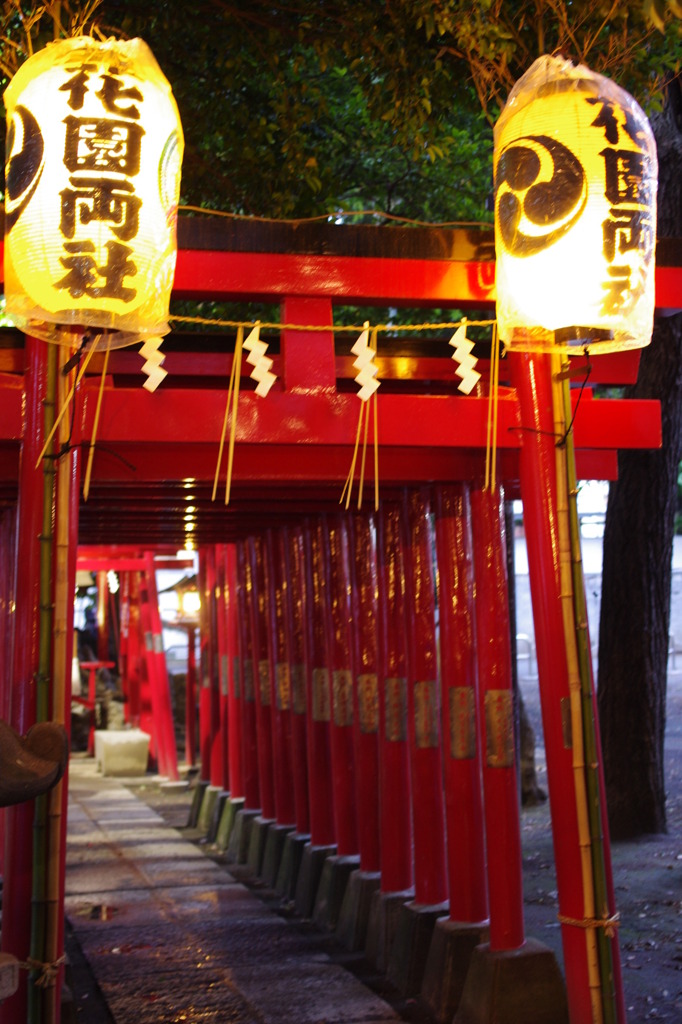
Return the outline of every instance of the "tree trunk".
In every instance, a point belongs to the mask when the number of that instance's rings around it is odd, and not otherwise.
[[[666,831],[665,790],[663,755],[673,544],[678,468],[682,453],[682,313],[656,320],[651,346],[643,350],[637,384],[630,390],[633,397],[658,399],[662,407],[662,449],[655,451],[624,451],[619,454],[618,480],[611,484],[604,532],[602,596],[599,642],[598,700],[609,822],[614,840]],[[682,159],[682,126],[679,82],[671,84],[665,111],[651,122],[657,139],[659,165],[658,238],[682,236],[682,186],[679,173]]]

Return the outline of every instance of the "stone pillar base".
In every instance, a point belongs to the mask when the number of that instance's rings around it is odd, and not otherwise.
[[[310,841],[310,835],[297,832],[292,832],[286,835],[276,882],[274,887],[276,894],[288,902],[295,900],[298,877],[301,867],[305,847]]]
[[[448,904],[425,905],[411,902],[399,907],[397,927],[389,959],[387,975],[389,980],[403,996],[415,996],[420,993],[427,959],[436,922],[440,918],[447,915]]]
[[[259,815],[253,819],[251,826],[247,859],[247,865],[249,872],[253,877],[258,878],[261,876],[268,831],[275,824],[275,819],[265,819]]]
[[[387,971],[391,951],[397,928],[398,916],[401,907],[412,900],[414,896],[414,890],[401,891],[385,893],[378,891],[372,894],[365,950],[365,957],[379,972],[383,973]]]
[[[458,1010],[452,1024],[568,1024],[568,1007],[564,980],[553,952],[546,945],[529,938],[519,949],[511,951],[491,951],[488,944],[480,945],[474,950]]]
[[[440,1024],[450,1024],[459,1005],[474,949],[488,940],[489,930],[488,922],[473,923],[452,921],[448,918],[439,918],[435,924],[421,988],[421,998]]]
[[[357,870],[350,875],[342,904],[336,929],[336,937],[343,946],[352,952],[363,949],[366,941],[372,896],[380,888],[380,872],[365,872]]]
[[[304,918],[312,918],[316,898],[325,861],[335,853],[336,847],[331,845],[327,846],[315,846],[308,842],[304,848],[296,885],[295,900],[295,908],[298,915]]]
[[[315,924],[322,929],[334,930],[338,922],[340,911],[350,874],[359,867],[359,855],[347,856],[334,855],[329,857],[325,860],[315,902],[313,917]]]
[[[196,828],[197,826],[205,792],[209,785],[208,781],[199,780],[193,785],[192,800],[188,816],[187,828]]]
[[[252,823],[259,814],[259,810],[242,808],[236,814],[227,849],[226,856],[227,863],[240,864],[246,864],[248,856]]]
[[[222,852],[227,851],[233,829],[235,824],[237,813],[242,810],[244,803],[244,798],[230,798],[225,803],[222,808],[215,839],[216,847]]]
[[[261,877],[266,886],[274,889],[279,871],[286,835],[294,831],[294,825],[282,825],[274,823],[268,828],[261,872]]]

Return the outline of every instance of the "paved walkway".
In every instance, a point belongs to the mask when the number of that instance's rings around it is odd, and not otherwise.
[[[148,806],[120,781],[100,777],[92,759],[71,762],[65,910],[72,935],[88,962],[107,1007],[94,1008],[100,993],[91,992],[92,1014],[86,1002],[79,1005],[76,1020],[90,1024],[168,1024],[213,1021],[220,1024],[382,1024],[402,1020],[395,1011],[327,953],[324,938],[296,927],[273,911]]]

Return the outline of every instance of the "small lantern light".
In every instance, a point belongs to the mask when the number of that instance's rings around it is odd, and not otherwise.
[[[168,306],[176,258],[176,223],[183,141],[178,111],[168,83],[143,40],[99,42],[83,36],[50,44],[23,64],[4,93],[8,124],[5,221],[5,288],[7,313],[19,328],[38,337],[67,344],[78,343],[83,327],[93,338],[104,333],[111,348],[167,333]]]
[[[646,346],[650,342],[654,308],[657,166],[655,142],[646,116],[631,96],[602,76],[558,58],[543,55],[515,85],[495,127],[495,211],[498,330],[508,350],[545,351],[609,351]]]

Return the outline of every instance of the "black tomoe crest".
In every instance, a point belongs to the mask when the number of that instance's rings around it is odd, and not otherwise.
[[[39,124],[31,112],[25,106],[17,105],[7,136],[7,146],[5,224],[5,229],[8,233],[30,201],[39,183],[44,166],[44,143]]]
[[[585,173],[579,159],[563,144],[545,135],[536,135],[513,140],[500,154],[495,175],[496,217],[500,236],[506,249],[512,255],[521,258],[541,252],[569,231],[582,214],[587,201],[587,186]]]

